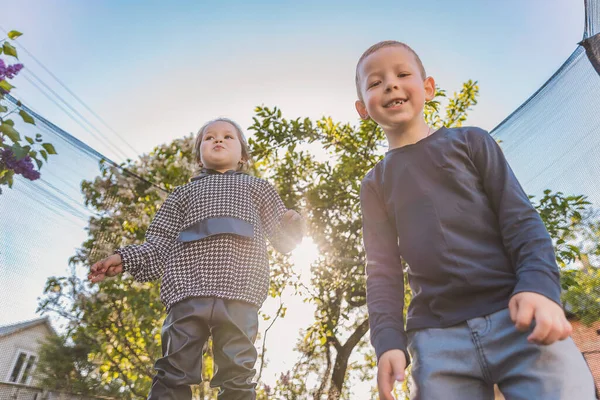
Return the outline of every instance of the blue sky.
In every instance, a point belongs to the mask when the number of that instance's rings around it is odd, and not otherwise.
[[[468,79],[479,80],[481,96],[467,123],[491,130],[535,91],[551,76],[575,49],[583,34],[583,0],[429,1],[274,1],[270,2],[214,1],[127,1],[23,0],[1,5],[0,26],[25,33],[18,41],[122,136],[135,150],[122,146],[119,152],[84,130],[28,81],[34,73],[96,126],[114,145],[122,143],[87,111],[24,51],[19,55],[27,70],[15,80],[15,95],[46,118],[117,161],[151,150],[155,146],[197,130],[206,120],[219,116],[230,116],[244,126],[249,126],[255,105],[279,106],[287,118],[331,116],[338,121],[356,123],[354,70],[357,59],[366,48],[380,40],[393,39],[407,42],[419,53],[427,70],[441,87],[453,93]],[[34,317],[36,302],[47,276],[67,273],[67,259],[83,241],[85,220],[64,222],[28,201],[26,219],[14,215],[0,223],[0,242],[10,251],[0,251],[0,285],[7,289],[0,294],[0,325]],[[297,330],[310,324],[312,308],[287,295],[284,300],[289,307],[285,324],[278,324],[269,334],[273,337],[297,338]],[[271,372],[291,367],[295,360],[289,340],[270,342]],[[95,166],[86,164],[81,170],[69,171],[68,177],[49,165],[45,177],[66,180],[76,187],[84,170],[87,177]],[[0,214],[9,212],[11,201],[21,201],[17,191],[0,197]],[[266,304],[267,312],[277,310],[276,302]],[[315,252],[308,243],[299,254]],[[48,232],[61,239],[58,243],[48,239]],[[299,264],[307,264],[298,254]],[[20,227],[9,231],[10,224]]]
[[[374,4],[362,1],[316,2],[203,2],[113,1],[93,2],[25,0],[3,7],[0,25],[7,29],[17,29],[25,33],[20,42],[97,112],[138,151],[146,152],[155,145],[196,130],[206,120],[219,115],[229,115],[245,126],[250,125],[253,107],[262,104],[280,107],[288,117],[329,115],[340,121],[355,122],[353,77],[356,60],[369,45],[384,39],[402,40],[412,45],[440,86],[452,92],[468,79],[478,80],[481,88],[480,103],[473,111],[469,122],[490,129],[521,103],[553,73],[575,48],[583,32],[583,3],[571,0],[447,1],[379,1]],[[22,77],[18,82],[20,96],[32,106],[70,132],[102,150],[103,145],[70,121]],[[70,96],[62,91],[45,72],[22,52],[22,59],[27,67],[70,101]],[[124,148],[128,156],[135,156],[135,152]],[[118,142],[108,131],[108,137]]]

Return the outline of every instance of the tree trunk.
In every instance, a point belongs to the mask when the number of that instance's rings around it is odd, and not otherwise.
[[[337,353],[331,378],[331,383],[328,396],[328,400],[336,400],[340,399],[346,375],[349,358],[356,346],[369,329],[369,322],[367,318],[359,325],[343,346],[336,341],[336,349]]]

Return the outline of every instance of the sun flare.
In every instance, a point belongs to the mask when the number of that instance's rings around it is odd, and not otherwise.
[[[313,262],[317,260],[319,254],[317,246],[310,237],[305,237],[301,244],[293,251],[290,258],[294,266],[294,270],[300,275],[300,280],[306,283],[310,282],[311,272],[310,267]]]

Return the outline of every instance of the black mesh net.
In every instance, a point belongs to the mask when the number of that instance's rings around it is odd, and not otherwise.
[[[600,91],[600,1],[588,0],[586,4],[586,21],[584,37],[580,45],[562,66],[537,92],[493,130],[492,134],[498,139],[512,167],[525,190],[539,199],[544,196],[544,191],[561,192],[565,195],[584,195],[590,203],[582,220],[583,227],[574,240],[583,251],[578,260],[569,266],[567,270],[577,270],[575,286],[568,287],[565,305],[575,329],[573,337],[586,359],[595,377],[597,386],[600,390],[600,281],[598,280],[600,231],[598,227],[600,222]]]

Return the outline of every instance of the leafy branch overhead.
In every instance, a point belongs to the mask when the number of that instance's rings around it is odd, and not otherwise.
[[[18,59],[16,48],[10,42],[22,35],[17,31],[10,31],[7,38],[3,40],[0,49],[0,195],[2,185],[6,185],[10,188],[13,184],[15,175],[20,175],[29,180],[36,180],[40,178],[40,170],[44,162],[48,161],[48,155],[57,154],[53,144],[43,142],[41,134],[36,134],[34,138],[26,136],[22,137],[14,122],[35,125],[35,120],[24,108],[20,101],[15,103],[8,101],[6,97],[15,87],[10,82],[23,70],[23,64],[19,63],[9,64],[11,58]],[[20,121],[13,120],[13,116],[20,116]]]

